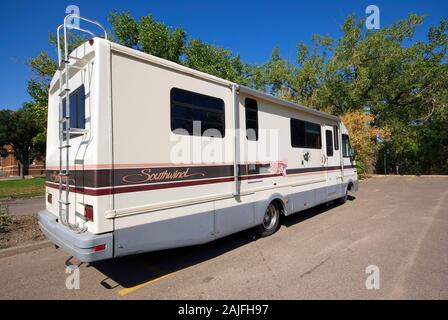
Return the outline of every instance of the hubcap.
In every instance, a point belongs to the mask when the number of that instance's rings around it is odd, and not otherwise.
[[[274,204],[270,204],[266,211],[263,222],[263,225],[266,230],[272,229],[276,224],[278,216],[277,213],[277,209]]]

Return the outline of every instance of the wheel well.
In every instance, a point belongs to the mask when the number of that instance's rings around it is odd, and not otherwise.
[[[275,203],[280,210],[281,215],[285,215],[285,207],[282,200],[278,198],[271,200],[271,203]]]

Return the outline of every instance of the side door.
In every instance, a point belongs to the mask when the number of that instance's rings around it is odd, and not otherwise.
[[[341,161],[339,149],[339,142],[337,128],[336,126],[328,125],[324,125],[324,132],[325,142],[324,154],[326,169],[326,177],[327,181],[326,194],[327,200],[333,200],[339,196],[338,191],[339,180],[341,175]]]

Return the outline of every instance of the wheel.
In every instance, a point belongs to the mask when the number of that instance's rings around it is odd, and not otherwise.
[[[348,196],[348,188],[346,188],[345,195],[342,197],[338,199],[338,202],[341,204],[345,204],[347,200]]]
[[[279,226],[280,214],[280,209],[279,209],[277,204],[273,202],[271,202],[266,210],[263,220],[262,224],[258,226],[258,232],[259,236],[264,237],[265,237],[269,236],[276,232]]]

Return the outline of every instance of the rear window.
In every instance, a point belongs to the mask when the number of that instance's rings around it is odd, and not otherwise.
[[[70,127],[78,129],[85,129],[85,90],[84,85],[82,85],[73,91],[69,94],[70,122]],[[64,98],[62,102],[63,104],[63,117],[66,117],[66,98]],[[66,128],[66,124],[64,121],[63,127],[64,131]],[[65,141],[65,134],[64,139]]]

